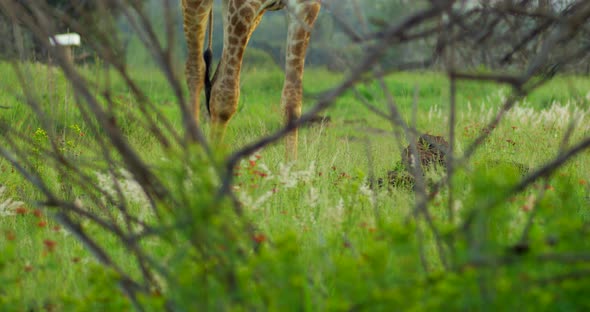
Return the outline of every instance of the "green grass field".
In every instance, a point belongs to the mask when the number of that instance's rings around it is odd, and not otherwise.
[[[538,307],[549,310],[572,310],[590,306],[584,294],[589,288],[588,278],[543,284],[543,280],[562,274],[588,271],[588,261],[556,262],[537,260],[547,253],[584,254],[590,250],[590,242],[585,238],[590,224],[589,197],[590,154],[585,150],[550,177],[507,199],[501,193],[522,179],[512,164],[522,164],[532,171],[557,156],[571,120],[576,122],[566,147],[590,135],[590,78],[565,76],[556,78],[518,103],[481,146],[465,168],[453,177],[455,220],[448,222],[448,190],[442,190],[426,207],[445,238],[455,232],[454,270],[447,268],[425,223],[412,218],[416,196],[408,188],[369,188],[368,177],[383,178],[399,164],[401,151],[409,142],[396,140],[391,122],[371,113],[351,90],[322,114],[330,117],[330,122],[300,130],[298,162],[285,164],[283,143],[266,147],[242,162],[235,175],[234,190],[245,209],[245,217],[257,227],[255,239],[264,249],[236,262],[238,291],[232,295],[216,280],[190,280],[195,276],[206,276],[207,269],[187,268],[179,250],[160,240],[147,240],[142,243],[162,265],[171,270],[184,288],[164,288],[164,297],[190,303],[189,298],[209,298],[203,303],[185,306],[218,310],[255,310],[264,307],[273,310],[425,310],[429,309],[498,310]],[[7,160],[0,161],[0,311],[114,311],[131,309],[130,301],[115,287],[118,274],[101,266],[76,238],[51,217],[55,212],[38,204],[44,196],[29,184]],[[98,187],[108,189],[111,181],[95,142],[103,134],[93,131],[76,108],[76,100],[59,72],[38,64],[22,64],[27,92],[33,94],[53,123],[43,125],[25,103],[24,91],[10,64],[0,63],[0,120],[0,132],[8,126],[22,135],[21,144],[29,146],[31,164],[58,191],[67,184],[69,193],[83,203],[90,199],[75,181],[61,181],[49,160],[33,153],[53,135],[61,137],[60,147],[96,181]],[[226,153],[280,128],[282,117],[279,105],[283,74],[278,70],[249,68],[242,76],[242,89],[239,110],[230,125],[224,147]],[[386,78],[386,83],[405,119],[410,123],[416,91],[417,97],[416,127],[421,132],[448,137],[449,84],[444,75],[432,72],[397,73]],[[474,141],[511,91],[492,84],[468,82],[458,84],[456,141],[458,155]],[[110,89],[117,111],[117,124],[148,165],[164,176],[166,168],[176,168],[170,161],[170,154],[158,144],[138,115],[137,103],[126,85],[113,73]],[[159,112],[157,122],[167,119],[176,130],[182,126],[175,98],[164,78],[155,69],[135,69],[131,74]],[[112,235],[105,234],[88,220],[80,221],[131,275],[138,275],[136,262]],[[307,70],[305,80],[305,107],[310,107],[318,95],[339,83],[343,76],[312,68]],[[531,235],[532,254],[502,265],[504,250],[518,242],[532,212],[536,214]],[[146,207],[146,199],[131,177],[119,179],[135,213],[149,223],[159,221]],[[379,109],[387,110],[387,100],[377,82],[358,85],[358,94]],[[105,73],[89,65],[82,72],[97,83],[91,88],[99,93],[105,89]],[[155,311],[160,310],[159,293],[143,299]],[[472,222],[479,225],[471,233],[461,232],[462,225]],[[501,200],[488,211],[471,213],[497,200]],[[442,179],[442,171],[428,173],[433,180]],[[499,263],[478,268],[487,258]],[[560,240],[556,246],[545,243],[550,239]]]

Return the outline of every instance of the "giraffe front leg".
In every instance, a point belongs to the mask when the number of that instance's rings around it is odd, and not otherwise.
[[[293,2],[301,2],[289,6],[289,24],[286,51],[285,79],[282,93],[281,102],[284,112],[284,122],[287,124],[294,122],[301,116],[303,91],[302,90],[302,83],[306,53],[310,37],[311,30],[320,10],[320,5],[318,1],[311,0],[309,1],[290,1]],[[287,160],[297,160],[298,129],[296,129],[286,136],[286,156]]]
[[[183,18],[183,25],[188,52],[185,71],[187,84],[189,91],[189,104],[191,105],[196,122],[199,123],[199,115],[200,107],[199,103],[200,95],[204,84],[205,74],[205,65],[203,57],[203,53],[204,39],[209,15],[213,2],[212,0],[182,0]]]
[[[226,0],[223,7],[224,41],[222,57],[213,79],[213,84],[211,92],[210,108],[211,118],[211,140],[213,144],[218,144],[222,142],[226,131],[227,125],[237,109],[240,92],[240,76],[243,57],[247,44],[252,33],[260,21],[263,11],[259,2],[255,1]]]
[[[226,75],[222,75],[218,72],[212,88],[210,107],[211,120],[210,139],[213,144],[219,144],[223,142],[227,126],[230,120],[237,110],[240,92],[239,87],[239,77],[235,77]]]

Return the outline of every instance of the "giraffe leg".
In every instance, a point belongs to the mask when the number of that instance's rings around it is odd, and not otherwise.
[[[215,74],[211,94],[210,108],[211,118],[211,139],[213,143],[218,143],[222,142],[229,121],[237,110],[240,92],[239,88],[240,84],[240,75],[243,57],[247,44],[252,33],[260,21],[263,14],[260,3],[255,1],[226,0],[223,7],[224,42],[221,60]]]
[[[205,73],[205,65],[203,57],[203,51],[204,41],[209,13],[212,7],[213,0],[182,0],[184,31],[188,49],[188,53],[185,72],[187,84],[189,89],[189,102],[192,107],[195,120],[199,124],[199,114],[200,108],[199,104],[200,94],[204,85]]]
[[[306,53],[310,37],[310,30],[313,26],[320,10],[320,5],[318,1],[312,0],[307,1],[289,1],[290,3],[300,2],[290,6],[286,52],[285,80],[282,93],[281,102],[284,112],[284,122],[288,124],[295,121],[300,117],[302,108],[302,83]],[[286,136],[286,156],[287,160],[297,160],[297,151],[298,131],[296,129]]]

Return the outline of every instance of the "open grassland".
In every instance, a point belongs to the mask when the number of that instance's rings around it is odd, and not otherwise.
[[[386,97],[377,82],[358,85],[322,114],[330,120],[301,130],[299,159],[295,164],[285,164],[283,144],[266,147],[242,162],[235,174],[234,190],[245,208],[246,216],[258,228],[254,241],[273,244],[248,263],[239,263],[238,285],[252,307],[319,310],[384,309],[399,302],[418,310],[436,308],[479,309],[492,302],[513,309],[532,303],[563,309],[589,303],[579,294],[588,289],[578,284],[563,288],[540,287],[537,282],[552,272],[565,272],[562,264],[547,263],[534,269],[525,263],[488,270],[480,275],[474,274],[477,261],[450,275],[443,275],[445,259],[440,259],[432,233],[424,231],[418,237],[412,229],[425,227],[420,223],[408,228],[416,198],[409,188],[370,187],[370,177],[383,178],[400,163],[401,148],[409,143],[396,138],[391,122],[372,113],[362,104],[361,98],[384,111],[388,109]],[[85,310],[128,309],[129,304],[121,293],[111,289],[117,274],[102,268],[74,237],[51,218],[52,210],[39,208],[40,193],[24,180],[10,163],[0,161],[0,305],[3,310],[53,309],[68,310],[83,306]],[[444,189],[427,205],[435,223],[440,222],[443,235],[469,221],[473,208],[496,201],[503,188],[512,186],[522,178],[516,167],[537,168],[557,155],[561,149],[590,134],[590,80],[586,77],[558,77],[523,99],[506,116],[462,170],[452,179],[455,197],[451,208],[457,218],[450,224],[442,225],[449,216],[447,193]],[[554,248],[564,251],[589,251],[590,241],[581,237],[578,228],[587,228],[590,217],[587,182],[590,178],[590,154],[586,152],[574,158],[544,183],[539,183],[499,204],[500,208],[474,221],[483,223],[481,232],[469,233],[482,244],[482,264],[488,254],[497,254],[518,242],[531,213],[538,213],[530,239],[538,252]],[[103,133],[93,131],[76,108],[76,100],[58,71],[35,63],[22,65],[25,91],[30,92],[54,122],[43,125],[24,103],[24,91],[10,64],[0,63],[0,123],[22,133],[22,144],[30,144],[33,153],[47,142],[48,133],[58,133],[62,139],[58,144],[96,180],[96,187],[112,191],[113,180],[100,160],[96,143]],[[277,70],[251,68],[243,74],[240,110],[232,121],[223,147],[227,153],[280,128],[282,117],[279,105],[283,74]],[[384,79],[405,120],[412,121],[412,104],[416,102],[416,128],[421,132],[448,137],[449,86],[443,75],[431,72],[397,73]],[[108,83],[102,68],[89,66],[83,72],[95,82],[94,92],[108,91],[116,106],[116,122],[147,164],[162,172],[171,167],[167,152],[146,130],[146,121],[136,116],[139,109],[127,86],[114,74]],[[470,82],[458,84],[457,103],[456,149],[459,155],[471,144],[497,112],[510,91],[496,85]],[[156,123],[169,122],[174,129],[181,128],[176,99],[165,80],[154,69],[138,68],[130,73],[154,105]],[[343,76],[309,68],[304,81],[307,107],[324,91],[336,85]],[[156,222],[134,178],[123,175],[117,179],[139,217],[148,222]],[[28,154],[39,172],[82,203],[87,199],[75,181],[60,181],[60,175],[45,166],[51,161]],[[102,233],[88,221],[82,222],[128,271],[137,270],[134,261],[113,237]],[[181,271],[186,268],[174,265],[178,251],[156,240],[144,242],[170,269]],[[482,279],[489,283],[497,300],[486,301],[480,290]],[[211,285],[208,294],[213,298],[223,298],[224,291]],[[470,259],[472,249],[466,248],[455,260]],[[430,179],[441,180],[443,172],[429,172]],[[556,247],[545,243],[551,239],[564,241]],[[569,142],[562,141],[570,126],[572,130]],[[420,255],[428,259],[428,268],[421,264]],[[522,298],[514,298],[514,293],[522,293]],[[261,278],[275,275],[277,280]],[[177,297],[190,296],[179,291]]]

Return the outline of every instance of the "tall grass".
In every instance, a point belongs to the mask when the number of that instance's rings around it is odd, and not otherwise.
[[[427,283],[445,269],[429,233],[420,239],[427,241],[424,253],[432,267],[426,272],[415,255],[419,253],[415,228],[422,228],[425,224],[406,225],[415,199],[410,189],[371,185],[370,177],[382,178],[400,162],[400,147],[408,142],[397,142],[390,123],[369,112],[351,92],[324,113],[331,121],[304,129],[300,136],[300,160],[294,164],[285,164],[282,146],[269,146],[241,163],[233,186],[246,211],[246,215],[257,227],[256,242],[264,244],[271,241],[279,249],[263,248],[259,258],[251,258],[252,263],[238,263],[242,270],[237,282],[243,286],[241,295],[251,300],[251,306],[288,310],[298,306],[309,310],[348,309],[386,309],[391,302],[410,302],[405,306],[420,309],[440,306],[478,309],[483,307],[476,290],[477,278],[469,270],[442,278],[430,288]],[[0,160],[0,205],[6,213],[0,215],[0,286],[0,304],[17,310],[53,306],[66,310],[87,301],[87,310],[128,309],[128,303],[120,293],[105,290],[118,276],[101,268],[79,242],[49,217],[50,212],[35,209],[39,194],[4,160]],[[468,166],[455,177],[457,224],[470,217],[468,208],[496,199],[488,190],[512,186],[520,177],[511,166],[516,163],[535,167],[554,157],[570,124],[562,121],[577,117],[571,141],[588,134],[589,81],[588,77],[559,77],[522,101],[493,132]],[[0,71],[5,77],[0,85],[0,120],[24,133],[32,142],[43,141],[43,131],[60,133],[72,156],[87,164],[96,160],[90,147],[94,142],[85,122],[73,107],[76,101],[58,70],[39,64],[23,64],[19,67],[36,79],[24,83],[55,122],[46,126],[33,118],[11,65],[0,62]],[[242,94],[239,112],[232,121],[225,144],[228,152],[278,128],[281,122],[280,95],[283,77],[279,70],[250,68],[242,77]],[[385,81],[406,119],[410,121],[414,94],[418,93],[417,128],[423,132],[447,136],[448,82],[440,74],[430,72],[392,74]],[[460,83],[458,90],[457,146],[459,154],[482,130],[486,122],[499,108],[506,90],[489,83]],[[497,251],[517,243],[537,195],[536,190],[528,190],[487,215],[474,220],[483,224],[485,230],[474,237],[487,237],[494,242],[487,252]],[[549,194],[543,205],[585,217],[590,176],[588,153],[576,158],[544,186]],[[135,119],[137,106],[121,81],[111,76],[109,91],[124,112],[116,117],[127,138],[147,163],[161,171],[175,167],[168,160],[168,151],[158,146],[155,139],[141,129],[141,120]],[[176,100],[162,76],[148,68],[133,68],[132,73],[159,111],[176,127],[180,127],[180,116],[172,102]],[[145,209],[142,195],[129,176],[110,177],[99,163],[92,175],[103,190],[114,180],[122,184],[135,210]],[[312,68],[306,71],[305,88],[308,103],[339,81],[340,75]],[[524,290],[509,279],[518,267],[485,272],[498,275],[491,287],[498,287],[497,295],[510,301],[510,291]],[[132,271],[133,262],[115,239],[85,223],[91,232],[112,247],[116,257]],[[377,107],[386,110],[386,102],[377,85],[369,83],[357,87],[358,94]],[[169,246],[156,240],[146,243],[175,270],[182,269]],[[437,195],[430,208],[436,222],[448,218],[444,191]],[[84,69],[87,77],[94,77],[98,93],[106,90],[106,72],[100,67],[88,66]],[[537,231],[545,234],[562,233],[549,219],[558,213],[550,209],[545,216],[548,227],[539,224]],[[461,300],[444,303],[429,300],[429,292],[446,294],[440,298]],[[83,205],[86,195],[71,184],[72,193]],[[59,180],[57,173],[45,172],[55,176],[55,189],[72,182]],[[262,284],[247,284],[258,277],[274,275],[278,280],[260,278]],[[459,294],[453,279],[459,280],[465,293]],[[155,217],[146,211],[141,215],[148,221]],[[567,301],[555,297],[553,302],[563,306]],[[222,292],[211,292],[213,298],[223,298]],[[440,179],[443,173],[431,173],[433,179]],[[43,169],[44,163],[41,159],[36,165]],[[512,302],[509,307],[521,306],[518,302]]]

